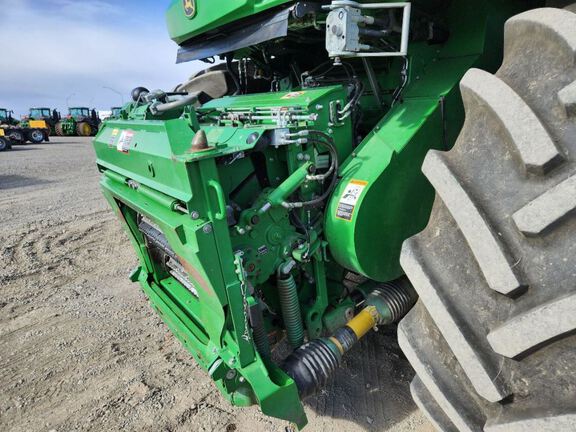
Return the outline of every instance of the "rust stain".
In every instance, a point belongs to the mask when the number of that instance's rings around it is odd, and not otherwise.
[[[178,255],[177,256],[180,262],[184,268],[208,295],[215,296],[215,292],[211,286],[200,274],[198,270],[187,261]]]

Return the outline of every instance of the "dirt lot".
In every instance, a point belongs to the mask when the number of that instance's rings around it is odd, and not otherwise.
[[[0,430],[5,431],[240,431],[284,431],[287,424],[264,416],[255,408],[235,409],[222,399],[211,381],[173,337],[148,305],[138,286],[130,283],[127,277],[136,261],[126,237],[100,195],[90,139],[54,138],[51,144],[15,147],[13,151],[0,154]],[[408,387],[413,372],[400,352],[392,329],[372,336],[349,356],[335,382],[320,395],[305,404],[310,423],[305,431],[433,431],[411,400]]]

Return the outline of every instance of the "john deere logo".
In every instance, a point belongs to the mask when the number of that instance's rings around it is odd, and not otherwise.
[[[183,4],[184,10],[186,17],[191,18],[195,15],[196,11],[196,9],[195,0],[183,0]]]

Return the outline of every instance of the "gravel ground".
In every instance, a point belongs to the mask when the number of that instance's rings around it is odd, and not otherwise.
[[[128,240],[101,196],[90,140],[79,138],[53,138],[51,144],[15,146],[13,151],[0,153],[0,312],[0,430],[5,431],[208,431],[285,431],[286,423],[265,417],[256,408],[236,409],[223,400],[209,378],[172,336],[148,305],[138,286],[129,282],[128,275],[136,261]],[[372,335],[349,355],[334,382],[318,396],[305,403],[310,423],[306,431],[354,431],[433,432],[432,427],[411,401],[408,388],[413,372],[398,348],[393,328]]]

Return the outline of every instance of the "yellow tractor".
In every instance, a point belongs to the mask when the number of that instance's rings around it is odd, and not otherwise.
[[[2,129],[5,135],[9,137],[14,144],[24,144],[28,142],[35,144],[39,144],[45,141],[49,142],[50,129],[45,120],[29,120],[26,125],[14,125],[0,124],[0,129]]]
[[[12,146],[9,138],[5,136],[4,129],[0,128],[0,152],[8,150],[10,150]]]

